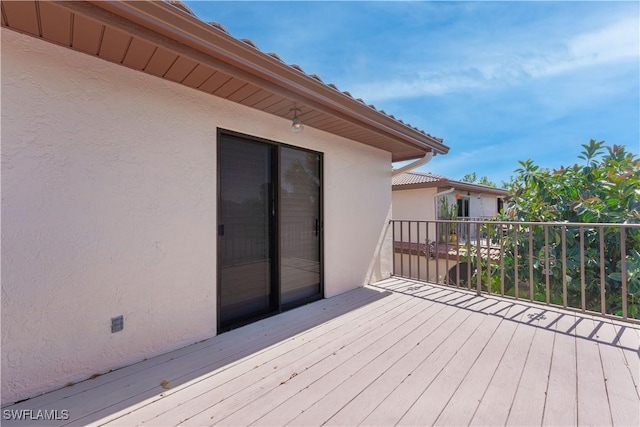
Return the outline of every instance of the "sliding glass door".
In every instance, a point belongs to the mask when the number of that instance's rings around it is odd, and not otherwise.
[[[218,193],[219,211],[218,227],[219,275],[218,288],[219,330],[224,330],[322,297],[322,157],[319,153],[255,139],[232,133],[221,132],[219,136],[219,189]]]
[[[220,325],[223,329],[229,326],[277,309],[276,268],[275,193],[273,167],[277,152],[275,147],[227,135],[223,135],[220,141],[219,188],[219,222],[218,226],[219,246],[219,315]]]
[[[321,232],[320,154],[289,147],[282,147],[280,158],[281,162],[280,193],[281,206],[280,216],[281,231],[280,236],[281,302],[283,306],[294,305],[298,302],[319,297],[321,292],[320,282],[321,262],[320,240]]]

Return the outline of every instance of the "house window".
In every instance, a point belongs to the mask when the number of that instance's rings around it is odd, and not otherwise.
[[[466,218],[469,217],[469,206],[470,198],[468,197],[460,197],[461,198],[457,199],[458,217],[462,217]]]
[[[503,211],[504,207],[504,200],[501,198],[497,198],[497,213],[499,214]]]

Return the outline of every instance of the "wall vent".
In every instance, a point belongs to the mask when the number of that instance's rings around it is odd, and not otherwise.
[[[118,332],[123,330],[124,326],[124,320],[122,315],[119,316],[111,318],[111,332],[113,333]]]

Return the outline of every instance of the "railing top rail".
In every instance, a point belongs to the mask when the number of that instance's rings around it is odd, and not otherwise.
[[[514,221],[503,221],[487,219],[483,220],[468,219],[464,218],[460,218],[455,220],[443,220],[439,219],[435,220],[419,220],[397,219],[391,219],[390,222],[436,223],[461,223],[482,224],[511,225],[553,226],[558,227],[564,226],[567,227],[613,227],[636,228],[640,228],[640,223],[591,223],[569,222],[558,221],[556,222],[536,222]]]

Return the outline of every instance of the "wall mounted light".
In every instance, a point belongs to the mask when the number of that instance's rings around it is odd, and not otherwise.
[[[300,133],[304,130],[304,126],[301,120],[298,116],[298,112],[302,111],[298,108],[294,108],[289,111],[294,111],[294,115],[291,126],[291,131],[294,133]]]

